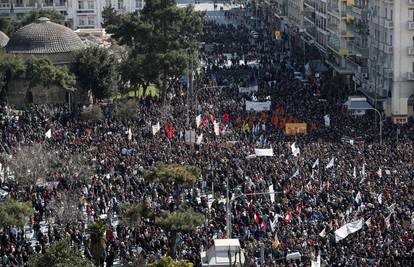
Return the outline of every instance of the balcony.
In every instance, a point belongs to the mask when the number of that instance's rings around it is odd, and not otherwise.
[[[393,54],[393,46],[387,44],[383,44],[382,50],[387,54]]]
[[[409,23],[408,21],[408,29],[410,30],[414,30],[414,21],[410,21]]]
[[[389,29],[393,29],[393,21],[388,19],[382,19],[381,24],[384,28]]]
[[[408,0],[408,4],[410,5],[414,5],[414,0]]]
[[[414,72],[408,72],[407,75],[407,80],[412,81],[414,81]]]
[[[414,56],[414,47],[409,47],[408,50],[408,55],[410,56]]]
[[[393,79],[393,69],[389,68],[384,68],[384,77],[387,79]]]

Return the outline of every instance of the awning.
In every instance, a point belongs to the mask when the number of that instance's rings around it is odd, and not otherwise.
[[[366,101],[352,101],[348,100],[345,104],[347,106],[348,110],[371,110],[374,108]]]

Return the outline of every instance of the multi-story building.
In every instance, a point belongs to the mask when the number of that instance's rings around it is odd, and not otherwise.
[[[369,71],[369,80],[363,89],[366,94],[377,107],[383,108],[386,114],[392,117],[395,123],[403,123],[407,122],[409,116],[413,116],[414,90],[414,0],[369,0],[369,48],[370,46],[368,63]]]
[[[314,46],[319,49],[322,54],[327,54],[327,42],[329,34],[327,30],[327,5],[326,0],[304,0],[303,22],[304,34],[302,39],[308,44]]]
[[[32,10],[36,8],[54,9],[62,13],[66,18],[66,24],[73,29],[84,28],[100,28],[102,21],[102,12],[105,6],[111,6],[118,12],[132,12],[141,10],[144,4],[144,0],[107,0],[103,1],[95,0],[0,0],[0,17],[12,17],[20,19]]]

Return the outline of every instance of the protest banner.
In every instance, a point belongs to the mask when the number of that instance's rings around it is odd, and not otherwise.
[[[258,85],[254,85],[256,86],[243,87],[239,87],[239,93],[242,94],[250,94],[256,92],[258,92]]]
[[[270,111],[271,105],[271,101],[259,102],[250,101],[246,101],[246,111],[254,111],[258,112],[263,111]]]
[[[307,133],[307,124],[305,123],[286,123],[285,126],[285,134],[288,135],[305,134]]]
[[[255,149],[255,152],[256,156],[260,157],[263,156],[271,156],[275,155],[273,153],[273,148],[269,148],[271,149]]]

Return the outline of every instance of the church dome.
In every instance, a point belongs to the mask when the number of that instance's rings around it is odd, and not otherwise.
[[[42,17],[37,22],[26,25],[15,32],[11,37],[5,48],[8,53],[23,54],[46,54],[69,53],[84,48],[84,44],[76,33],[70,29],[62,25],[51,22],[48,18]]]

